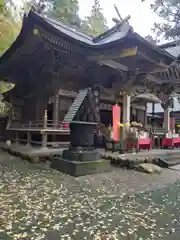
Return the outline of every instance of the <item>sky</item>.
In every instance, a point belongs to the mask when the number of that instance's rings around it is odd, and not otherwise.
[[[142,36],[147,36],[147,35],[152,33],[151,30],[152,27],[154,22],[159,22],[160,20],[156,14],[151,11],[150,6],[151,1],[149,0],[144,1],[146,2],[141,2],[141,0],[110,0],[112,1],[104,0],[100,0],[100,3],[103,10],[105,16],[108,21],[108,26],[112,26],[113,23],[111,19],[117,16],[116,12],[114,8],[114,3],[117,6],[122,17],[124,18],[129,15],[131,16],[130,23],[133,27],[135,32],[139,33]],[[80,17],[82,17],[87,16],[90,12],[94,0],[79,0],[80,12],[79,10]]]
[[[108,22],[109,27],[113,26],[112,18],[114,17],[118,17],[114,8],[114,4],[117,6],[122,17],[124,18],[129,15],[131,16],[130,23],[133,27],[135,32],[136,32],[142,36],[146,36],[149,34],[153,35],[152,34],[151,29],[153,27],[153,23],[155,22],[159,22],[160,20],[156,14],[150,9],[150,4],[153,0],[146,0],[142,3],[141,0],[100,0],[100,3],[103,10],[105,16]],[[83,18],[86,16],[90,14],[91,8],[94,2],[94,0],[78,0],[80,9],[79,12],[80,17]],[[21,5],[24,0],[13,0],[15,1],[17,5]]]

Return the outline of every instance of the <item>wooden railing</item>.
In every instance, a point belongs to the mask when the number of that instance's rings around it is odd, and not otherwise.
[[[63,130],[69,130],[69,129],[68,125],[63,123],[64,122],[57,121],[59,122],[55,122],[51,120],[47,120],[45,123],[44,120],[31,121],[23,122],[25,123],[20,123],[20,122],[16,120],[12,120],[10,124],[9,124],[7,129],[33,129],[46,129]]]
[[[163,135],[165,133],[165,129],[163,127],[159,127],[147,126],[147,130],[150,131],[148,132],[154,135]]]

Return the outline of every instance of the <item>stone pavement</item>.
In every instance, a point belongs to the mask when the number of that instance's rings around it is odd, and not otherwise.
[[[92,240],[99,239],[98,235],[109,232],[113,235],[114,239],[163,239],[176,240],[179,233],[180,199],[180,180],[180,172],[164,169],[161,175],[150,175],[143,173],[130,170],[125,170],[118,168],[112,168],[112,172],[104,173],[76,178],[71,177],[50,169],[48,165],[44,164],[32,164],[28,162],[12,156],[4,152],[0,152],[0,239],[4,240],[9,239],[39,240],[45,238],[50,231],[57,232],[55,240],[60,240],[71,239],[75,240],[86,239]]]

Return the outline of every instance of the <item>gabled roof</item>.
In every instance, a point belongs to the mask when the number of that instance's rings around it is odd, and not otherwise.
[[[124,23],[120,23],[114,26],[110,29],[106,31],[102,34],[96,37],[90,36],[82,32],[81,30],[74,26],[65,24],[51,17],[45,16],[47,15],[37,13],[32,11],[31,10],[25,20],[32,20],[37,22],[41,24],[53,32],[57,34],[59,34],[69,40],[73,40],[86,45],[86,46],[93,47],[97,47],[104,46],[110,43],[123,40],[129,35],[133,34],[131,26],[128,25],[130,24]]]
[[[128,23],[120,23],[114,26],[110,29],[108,30],[96,37],[91,36],[84,33],[81,30],[74,26],[70,26],[52,18],[48,17],[48,16],[32,12],[30,14],[38,17],[42,19],[48,23],[61,32],[75,39],[91,45],[97,45],[104,44],[110,42],[115,41],[124,37],[128,34],[129,31],[132,31],[131,25],[130,27]]]
[[[156,51],[160,54],[164,55],[173,59],[174,57],[166,51],[153,44],[152,44],[135,32],[134,32],[132,27],[126,22],[121,22],[117,24],[102,34],[96,37],[89,36],[81,31],[77,28],[74,26],[70,26],[59,21],[60,20],[55,20],[54,18],[43,15],[45,14],[41,14],[31,11],[30,12],[27,18],[37,20],[35,21],[41,22],[44,26],[49,27],[47,26],[51,27],[51,31],[56,30],[56,33],[63,34],[64,36],[65,37],[73,39],[78,42],[86,45],[86,46],[98,48],[108,46],[116,43],[119,42],[119,43],[123,41],[127,38],[138,41],[139,42]]]
[[[180,52],[180,41],[171,41],[173,42],[166,43],[159,46],[160,48],[165,50],[172,55],[177,58],[178,56],[179,58]]]
[[[95,55],[99,56],[101,52],[108,52],[108,47],[112,51],[116,52],[115,46],[119,48],[125,43],[129,47],[137,47],[141,49],[140,53],[142,56],[147,49],[149,59],[148,56],[146,62],[151,61],[151,56],[153,59],[151,65],[156,64],[156,62],[161,64],[170,65],[176,58],[163,49],[150,43],[138,34],[134,32],[131,26],[127,23],[122,21],[107,31],[97,37],[94,38],[82,32],[74,26],[70,26],[56,20],[47,16],[37,13],[33,11],[30,11],[29,14],[24,16],[24,18],[21,32],[17,39],[12,45],[5,53],[0,59],[0,65],[2,66],[11,56],[16,50],[22,46],[25,41],[36,27],[44,30],[49,33],[49,35],[56,37],[57,41],[65,40],[65,42],[72,43],[73,46],[77,45],[85,55],[87,50],[87,54],[92,51]],[[96,49],[101,51],[97,51],[95,54]],[[53,45],[55,43],[52,41]],[[141,64],[143,62],[141,59]],[[142,71],[146,71],[146,69]]]

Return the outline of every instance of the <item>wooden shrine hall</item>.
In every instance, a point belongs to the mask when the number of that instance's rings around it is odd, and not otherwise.
[[[67,116],[70,112],[77,115],[76,118],[82,121],[94,121],[92,115],[92,110],[86,102],[87,89],[91,89],[95,103],[96,114],[98,114],[98,125],[102,131],[105,131],[105,127],[112,123],[111,110],[113,105],[117,102],[122,106],[122,122],[126,123],[134,120],[139,121],[146,126],[146,109],[147,99],[139,99],[137,95],[148,91],[159,96],[163,92],[168,95],[173,81],[170,76],[168,81],[161,73],[166,72],[170,65],[175,61],[175,57],[170,54],[165,50],[151,44],[136,33],[126,21],[119,22],[113,27],[99,36],[94,38],[88,36],[71,26],[67,26],[62,23],[31,10],[28,15],[24,16],[21,32],[16,40],[0,59],[0,75],[1,79],[15,84],[15,87],[8,92],[4,94],[4,100],[12,104],[12,108],[7,125],[8,139],[24,139],[27,143],[40,144],[44,147],[49,146],[58,141],[67,141],[67,137],[69,130],[67,123]]]

